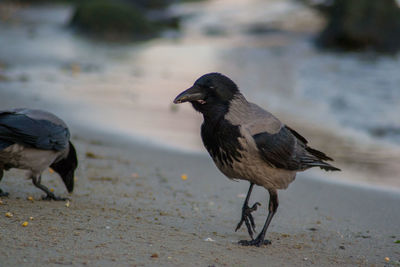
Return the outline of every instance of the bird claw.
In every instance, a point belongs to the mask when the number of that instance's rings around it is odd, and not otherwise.
[[[247,240],[240,240],[238,243],[243,246],[252,246],[261,247],[263,245],[270,245],[271,243],[271,241],[269,240],[264,240],[264,238],[258,237],[255,239],[253,239],[249,241]]]
[[[53,200],[56,201],[65,201],[70,199],[66,198],[58,197],[53,194],[47,194],[47,195],[42,197],[42,200],[49,201]]]
[[[256,232],[255,228],[255,224],[253,216],[251,214],[252,212],[257,210],[257,206],[261,206],[262,205],[258,202],[256,202],[251,208],[246,204],[243,206],[242,211],[242,216],[240,221],[237,226],[235,230],[235,232],[242,226],[243,222],[244,222],[247,228],[249,234],[253,241],[253,233]]]
[[[0,190],[0,197],[8,197],[9,195],[9,193],[8,192],[4,192],[1,188]]]

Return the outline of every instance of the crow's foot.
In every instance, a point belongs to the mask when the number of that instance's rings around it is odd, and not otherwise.
[[[51,200],[58,201],[65,201],[70,199],[66,198],[58,197],[53,194],[47,194],[47,195],[42,197],[42,200],[51,201]]]
[[[259,237],[257,238],[249,241],[247,240],[240,240],[238,243],[243,246],[255,246],[260,247],[264,245],[270,245],[271,243],[272,242],[268,240],[264,240],[264,238],[259,238]]]
[[[251,214],[252,212],[257,210],[257,206],[261,206],[262,205],[258,202],[257,202],[250,208],[246,202],[242,209],[242,216],[240,221],[237,226],[235,230],[236,232],[242,226],[243,222],[244,222],[247,228],[249,234],[252,239],[253,239],[253,233],[256,232],[255,229],[255,223],[252,215]]]
[[[0,190],[0,197],[8,197],[9,195],[9,193],[4,191],[1,189]]]

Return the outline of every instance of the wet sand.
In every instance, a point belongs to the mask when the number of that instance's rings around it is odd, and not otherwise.
[[[400,239],[399,214],[400,197],[399,193],[325,182],[308,172],[300,174],[288,190],[279,192],[280,206],[267,235],[273,244],[262,248],[242,247],[235,242],[240,239],[247,239],[248,235],[243,229],[235,233],[234,229],[240,217],[241,207],[248,185],[244,182],[232,182],[219,173],[207,155],[178,152],[140,144],[122,136],[105,134],[72,126],[74,141],[78,150],[80,162],[75,191],[70,197],[70,206],[66,207],[66,202],[49,202],[40,200],[42,193],[23,177],[20,171],[7,172],[0,186],[11,194],[8,198],[3,198],[0,207],[0,259],[3,266],[74,265],[167,266],[295,266],[379,265],[398,266],[400,258],[399,244],[394,243]],[[257,187],[250,203],[257,201],[263,204],[255,214],[257,229],[261,227],[266,215],[267,192]],[[59,178],[55,174],[45,173],[43,183],[55,189],[55,193],[65,196],[66,192]],[[10,211],[14,216],[10,219],[4,215]],[[26,228],[20,225],[25,221],[30,222]],[[181,178],[182,173],[187,175],[187,181]],[[35,201],[26,200],[31,195]],[[389,262],[385,262],[385,257],[391,258]],[[204,241],[209,238],[215,241]]]
[[[206,153],[181,152],[138,141],[125,135],[104,132],[93,127],[87,128],[69,118],[74,142],[79,155],[79,165],[75,189],[68,208],[65,202],[48,202],[40,200],[42,192],[35,188],[22,171],[14,170],[6,172],[0,187],[9,192],[11,196],[2,199],[0,207],[0,261],[4,266],[70,265],[87,265],[92,266],[107,265],[154,266],[158,265],[175,266],[283,266],[303,265],[331,266],[344,265],[398,265],[400,257],[399,244],[394,243],[400,239],[399,214],[400,196],[396,190],[383,190],[330,182],[333,174],[315,170],[301,173],[288,189],[279,192],[280,206],[267,235],[272,241],[272,245],[260,248],[240,247],[237,240],[249,238],[244,228],[235,233],[234,229],[240,217],[241,208],[248,186],[246,182],[233,182],[224,177],[216,168]],[[257,229],[262,226],[266,216],[267,192],[261,188],[256,188],[250,203],[257,201],[263,204],[255,214]],[[67,196],[66,191],[58,175],[45,172],[43,183],[54,189],[57,194]],[[28,104],[25,98],[1,92],[0,97],[3,107],[24,106]],[[38,101],[38,106],[52,111],[51,104]],[[59,112],[59,116],[68,118],[68,111]],[[6,218],[5,212],[12,212],[13,218]],[[28,227],[22,227],[23,221],[28,221]],[[187,175],[187,181],[181,178],[182,173]],[[31,195],[35,201],[26,200]],[[353,175],[344,171],[343,176]]]

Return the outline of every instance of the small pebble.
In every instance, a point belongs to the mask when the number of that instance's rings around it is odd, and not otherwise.
[[[151,256],[151,258],[158,258],[158,254],[157,253],[153,253]]]
[[[30,216],[32,217],[29,217],[30,220],[34,220],[34,217]]]
[[[387,263],[388,261],[389,263],[390,259],[389,257],[385,257],[384,259]]]
[[[11,212],[7,212],[6,211],[5,216],[9,218],[13,217],[13,214]]]
[[[22,223],[23,228],[24,227],[28,226],[29,223],[26,221]]]
[[[28,196],[27,200],[34,202],[32,201],[34,200],[32,196]]]

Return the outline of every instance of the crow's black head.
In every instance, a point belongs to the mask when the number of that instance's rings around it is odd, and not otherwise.
[[[71,142],[69,142],[69,152],[66,158],[64,158],[58,161],[53,163],[50,167],[56,172],[60,175],[67,189],[70,194],[73,190],[74,186],[74,173],[78,165],[78,162],[75,148]]]
[[[239,91],[237,86],[232,80],[225,76],[219,73],[210,73],[202,76],[198,79],[196,81],[192,87],[186,90],[177,96],[174,101],[175,104],[187,102],[191,102],[194,108],[198,111],[204,114],[216,109],[224,110],[228,110],[229,103]]]

